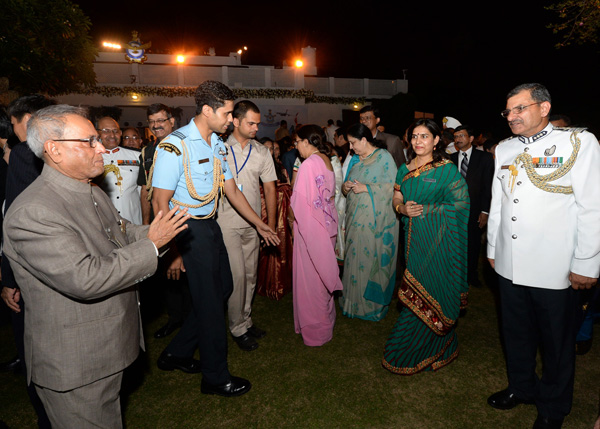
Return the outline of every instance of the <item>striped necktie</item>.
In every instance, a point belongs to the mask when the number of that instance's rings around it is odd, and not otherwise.
[[[461,170],[461,174],[466,178],[468,167],[468,159],[467,154],[466,152],[462,152],[463,158],[460,170]]]

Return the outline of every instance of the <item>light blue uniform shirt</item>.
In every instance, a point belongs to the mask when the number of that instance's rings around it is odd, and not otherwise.
[[[226,160],[226,148],[221,138],[213,132],[211,136],[211,146],[203,139],[192,118],[189,124],[179,129],[165,138],[161,143],[169,143],[177,147],[181,153],[180,155],[158,147],[152,180],[152,187],[175,191],[172,198],[185,204],[196,205],[201,202],[191,197],[187,188],[183,165],[184,159],[181,141],[183,137],[189,159],[190,173],[192,181],[198,195],[204,196],[211,191],[213,186],[213,169],[214,157],[220,158],[222,171],[225,181],[233,178],[231,171]],[[187,211],[193,216],[206,216],[212,212],[214,205],[213,201],[200,208],[191,208]],[[173,207],[173,203],[169,201],[169,208]]]

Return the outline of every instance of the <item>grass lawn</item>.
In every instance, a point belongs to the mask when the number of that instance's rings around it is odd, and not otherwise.
[[[468,309],[457,325],[460,354],[456,361],[434,373],[430,372],[409,376],[394,375],[381,367],[383,347],[398,314],[396,298],[385,320],[376,323],[347,318],[338,313],[333,341],[319,348],[308,348],[294,331],[291,294],[278,302],[257,295],[253,308],[253,321],[268,332],[255,352],[243,352],[230,339],[229,364],[231,373],[251,380],[253,387],[249,393],[239,398],[225,398],[200,394],[200,375],[158,371],[155,362],[170,339],[155,340],[151,334],[167,320],[163,310],[146,311],[145,320],[147,350],[128,371],[123,395],[125,425],[129,428],[433,428],[530,428],[536,416],[535,406],[521,405],[510,411],[499,411],[488,406],[486,400],[489,395],[507,386],[504,359],[499,337],[494,288],[486,286],[471,290]],[[597,415],[600,387],[600,341],[597,331],[595,345],[587,355],[578,356],[573,408],[563,427],[591,429]],[[22,375],[0,374],[0,419],[11,428],[31,428],[36,426],[34,412],[28,401]],[[0,362],[10,359],[15,353],[10,326],[5,324],[0,329]]]

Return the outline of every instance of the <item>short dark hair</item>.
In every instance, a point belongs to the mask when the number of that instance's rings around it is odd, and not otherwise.
[[[346,128],[342,126],[343,127],[339,127],[334,131],[334,135],[337,135],[338,137],[342,136],[347,140],[346,132]]]
[[[224,84],[217,81],[207,80],[198,86],[195,92],[196,114],[200,114],[204,105],[207,105],[215,111],[219,108],[224,106],[225,102],[235,100],[235,96],[232,90]]]
[[[10,117],[7,113],[5,106],[0,106],[0,138],[4,139],[8,139],[13,134],[13,130],[11,122]]]
[[[147,108],[147,116],[153,115],[163,111],[167,114],[167,118],[170,119],[172,116],[172,109],[169,107],[161,103],[154,103]]]
[[[287,126],[287,121],[283,120],[280,121],[280,126],[285,126],[283,125]]]
[[[51,105],[56,105],[56,101],[41,94],[33,94],[31,95],[23,96],[11,102],[8,108],[8,115],[13,117],[20,122],[26,114],[32,114],[41,109]]]
[[[333,125],[334,123],[333,119],[328,119],[328,122],[327,120],[328,125]]]
[[[243,100],[236,103],[233,110],[232,116],[239,120],[243,119],[246,115],[249,110],[255,113],[260,114],[260,110],[256,104],[249,100]]]
[[[373,115],[377,118],[381,118],[379,108],[376,107],[372,105],[368,105],[359,110],[359,114],[363,114],[369,112],[373,112]]]
[[[511,98],[521,92],[526,90],[530,92],[531,97],[533,101],[541,103],[542,102],[547,102],[551,103],[551,97],[549,92],[545,86],[541,84],[537,83],[527,83],[519,85],[511,90],[507,95],[507,100]]]
[[[474,133],[474,129],[468,125],[461,125],[457,127],[456,127],[454,131],[455,133],[462,130],[466,131],[468,136],[471,137],[475,135]]]
[[[448,157],[445,151],[446,145],[442,136],[442,131],[438,124],[434,120],[427,118],[422,118],[415,121],[409,128],[407,134],[408,141],[412,140],[412,136],[414,129],[420,126],[425,126],[432,134],[434,139],[439,136],[439,140],[432,152],[433,162],[437,162],[448,158]],[[416,157],[412,144],[409,144],[407,151],[407,164]]]
[[[570,126],[571,124],[571,119],[569,116],[562,114],[554,114],[549,117],[550,122],[561,120],[564,121],[567,126]]]

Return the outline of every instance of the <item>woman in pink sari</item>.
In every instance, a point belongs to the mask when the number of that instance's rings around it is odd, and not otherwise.
[[[302,334],[304,343],[309,346],[321,346],[332,339],[336,313],[333,296],[334,291],[342,290],[335,250],[338,220],[335,204],[335,177],[329,156],[329,150],[322,128],[316,125],[305,125],[298,129],[295,144],[303,159],[295,182],[291,199],[291,209],[294,220],[293,281],[294,320],[296,333]]]

